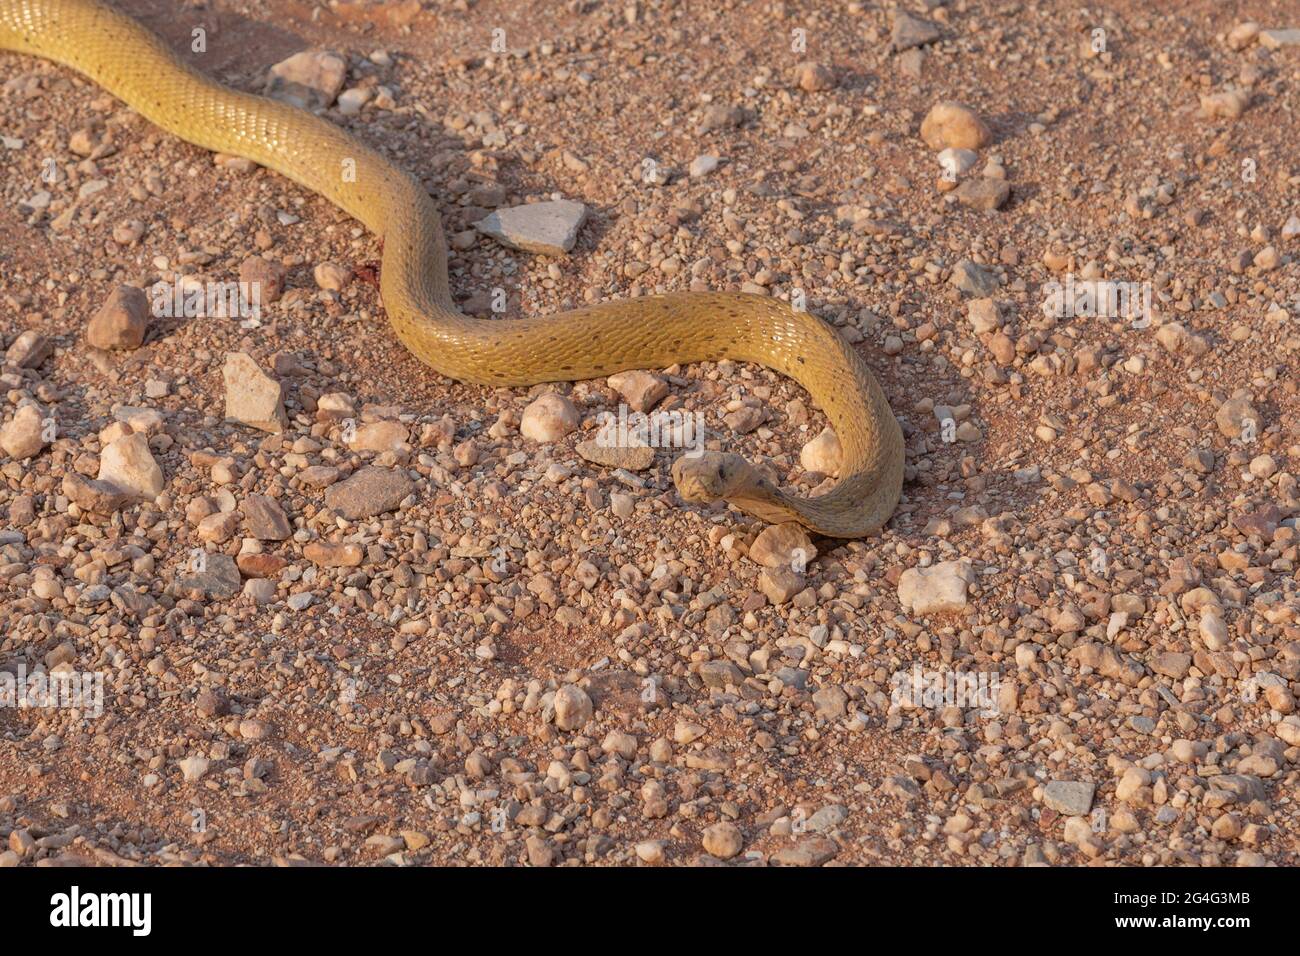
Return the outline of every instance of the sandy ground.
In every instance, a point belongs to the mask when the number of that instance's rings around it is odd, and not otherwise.
[[[503,289],[507,314],[543,314],[586,302],[691,288],[797,295],[861,347],[908,436],[905,497],[882,535],[858,542],[784,540],[735,510],[682,505],[669,477],[674,448],[637,473],[600,467],[575,450],[626,397],[607,382],[497,390],[453,384],[416,362],[387,329],[370,270],[382,255],[377,237],[288,180],[181,143],[65,68],[0,53],[0,324],[7,445],[0,458],[0,669],[17,677],[64,670],[103,679],[103,708],[0,707],[0,864],[101,863],[594,864],[1294,865],[1300,855],[1297,581],[1296,243],[1299,44],[1234,26],[1300,27],[1294,4],[1276,3],[849,3],[185,3],[121,0],[181,52],[201,26],[207,51],[186,58],[233,87],[261,92],[269,67],[302,49],[338,51],[363,109],[322,113],[420,177],[441,206],[452,245],[452,289],[475,312]],[[796,385],[760,367],[724,363],[651,370],[668,390],[660,408],[702,414],[714,446],[744,454],[805,494],[827,482],[800,453],[825,425]],[[119,285],[236,281],[244,268],[284,278],[259,321],[151,316],[139,347],[100,349],[87,340],[92,318]],[[472,230],[491,210],[562,197],[586,204],[588,216],[567,256],[522,254]],[[241,351],[282,384],[287,426],[277,435],[230,420],[223,365]],[[919,131],[939,101],[966,103],[992,136],[954,182]],[[87,483],[133,434],[162,473],[160,494],[106,504]],[[1052,283],[1133,282],[1144,316],[1044,314]],[[346,517],[327,489],[372,466],[407,484],[377,513]],[[523,410],[552,390],[579,424],[552,441],[521,435]],[[934,26],[937,37],[903,52],[890,38],[900,11]],[[913,672],[949,682],[948,694],[910,694]],[[959,676],[983,694],[951,694]]]

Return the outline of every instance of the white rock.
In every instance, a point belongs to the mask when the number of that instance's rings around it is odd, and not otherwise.
[[[201,779],[208,771],[211,763],[205,758],[198,756],[192,756],[178,761],[178,765],[181,770],[183,778],[186,782],[195,782]]]
[[[594,709],[592,701],[585,691],[575,685],[565,684],[556,691],[554,699],[555,723],[560,729],[573,731],[583,728],[592,717]]]
[[[474,224],[475,228],[509,247],[544,255],[560,256],[568,253],[575,243],[578,231],[586,217],[587,211],[584,204],[568,200],[560,200],[499,209]]]
[[[163,472],[151,453],[147,437],[140,433],[133,433],[116,438],[101,453],[98,480],[107,482],[116,488],[143,500],[153,500],[162,492],[164,485]]]
[[[283,404],[282,385],[265,373],[250,356],[242,352],[227,353],[223,373],[225,388],[225,412],[228,419],[265,431],[276,433],[284,431],[289,424]]]
[[[702,178],[714,172],[719,167],[719,158],[711,155],[699,155],[691,163],[689,167],[689,175],[693,178]]]
[[[45,412],[39,405],[29,402],[18,409],[11,420],[0,431],[0,448],[7,455],[15,459],[26,459],[36,456],[46,444]]]
[[[272,66],[269,73],[265,91],[269,96],[305,109],[319,109],[329,106],[341,90],[346,78],[347,62],[340,54],[330,51],[301,51]]]
[[[579,415],[576,408],[568,398],[557,393],[549,392],[538,397],[525,408],[520,422],[520,433],[526,438],[534,441],[546,443],[553,442],[573,432],[579,425]]]
[[[897,590],[900,603],[914,614],[920,616],[962,610],[967,604],[967,587],[974,582],[974,574],[968,561],[960,560],[942,562],[927,568],[916,567],[905,570],[900,577]]]
[[[803,446],[800,453],[800,461],[803,468],[808,471],[837,477],[842,461],[842,450],[839,440],[832,428],[826,427],[814,438]]]

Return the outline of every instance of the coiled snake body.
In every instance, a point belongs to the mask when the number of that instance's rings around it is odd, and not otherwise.
[[[81,72],[162,129],[200,147],[244,157],[276,171],[335,203],[384,239],[380,287],[386,315],[399,338],[414,355],[444,375],[469,383],[508,386],[597,378],[621,371],[727,358],[766,365],[798,381],[825,412],[842,445],[841,478],[828,494],[806,499],[784,492],[738,455],[715,452],[682,456],[673,464],[673,479],[683,499],[701,502],[722,499],[768,522],[797,522],[822,535],[850,538],[876,533],[894,510],[901,492],[905,448],[901,431],[871,370],[845,340],[826,323],[771,297],[728,293],[678,293],[603,303],[547,317],[479,320],[460,314],[449,292],[445,243],[437,208],[419,181],[335,125],[289,105],[229,89],[185,64],[153,32],[97,0],[0,0],[0,48],[47,58]],[[346,160],[356,175],[343,176]]]

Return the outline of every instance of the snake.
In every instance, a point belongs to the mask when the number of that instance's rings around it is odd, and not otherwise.
[[[335,123],[294,105],[227,87],[185,62],[154,32],[101,0],[0,0],[0,49],[43,58],[79,72],[164,131],[197,147],[250,160],[329,200],[382,240],[379,299],[397,339],[418,359],[449,379],[485,386],[518,387],[596,379],[622,372],[728,360],[765,366],[799,383],[825,415],[841,446],[837,481],[826,493],[807,497],[784,489],[762,468],[735,453],[694,448],[672,462],[671,476],[682,502],[700,505],[724,501],[768,524],[799,524],[809,532],[832,538],[859,538],[879,533],[899,502],[904,474],[905,446],[902,431],[872,370],[847,338],[826,321],[775,296],[743,292],[675,292],[607,301],[545,316],[476,318],[459,311],[450,291],[445,239],[437,205],[421,182]]]

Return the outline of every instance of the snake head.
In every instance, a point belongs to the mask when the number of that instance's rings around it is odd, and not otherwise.
[[[733,497],[749,484],[753,476],[753,469],[745,459],[736,454],[707,451],[694,455],[685,455],[677,459],[672,466],[672,477],[682,500],[698,503],[709,503],[720,499]]]

